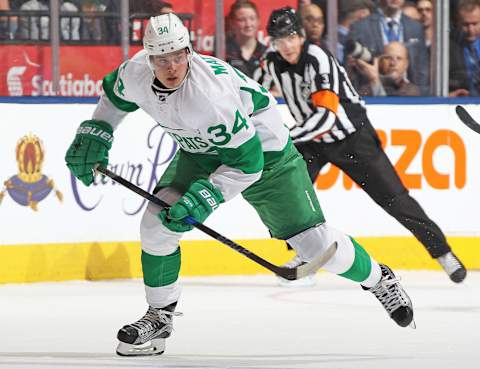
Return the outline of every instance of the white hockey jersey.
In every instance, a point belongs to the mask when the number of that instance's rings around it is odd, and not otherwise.
[[[278,152],[284,150],[289,140],[289,132],[275,106],[276,100],[266,89],[225,62],[213,57],[193,53],[191,69],[185,81],[174,93],[162,94],[152,88],[154,74],[147,65],[145,51],[140,51],[131,59],[126,61],[115,71],[106,76],[103,82],[104,94],[101,98],[93,115],[93,119],[106,121],[116,128],[126,114],[141,108],[148,114],[178,143],[179,149],[195,155],[195,160],[202,160],[203,155],[218,155],[222,164],[210,175],[209,180],[219,188],[226,201],[245,189],[260,178],[263,169],[265,152]]]

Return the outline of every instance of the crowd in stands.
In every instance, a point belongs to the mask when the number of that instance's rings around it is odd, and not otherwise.
[[[347,71],[354,85],[362,95],[385,96],[415,96],[431,94],[431,48],[434,36],[434,10],[435,0],[338,0],[338,17],[336,57]],[[480,0],[451,0],[450,79],[450,96],[480,96]],[[60,2],[62,15],[60,20],[61,40],[86,40],[94,42],[119,43],[120,33],[119,0],[70,0]],[[262,56],[270,45],[258,39],[259,29],[266,26],[260,24],[260,16],[255,0],[236,0],[230,8],[226,21],[226,60],[247,75],[254,78],[258,75]],[[0,0],[0,11],[12,11],[13,16],[0,16],[0,40],[49,40],[49,0]],[[331,49],[327,32],[326,20],[328,5],[327,0],[298,0],[298,7],[307,40],[320,46]],[[172,4],[159,0],[129,0],[130,15],[148,16],[173,11]]]
[[[50,11],[49,1],[37,0],[17,1],[19,0],[0,0],[0,10],[8,10],[22,15],[17,16],[0,18],[0,39],[31,40],[49,40],[50,24],[49,9]],[[92,23],[92,19],[88,17],[88,12],[99,12],[105,10],[105,5],[96,0],[85,0],[81,1],[61,1],[60,6],[60,11],[67,14],[71,13],[72,16],[63,16],[60,21],[61,40],[78,40],[93,32],[97,36],[92,36],[91,40],[98,39],[101,35],[102,31],[97,21]],[[83,12],[87,13],[84,17],[73,16],[79,12]],[[93,30],[97,28],[96,32]]]
[[[457,5],[457,21],[456,26],[452,35],[452,40],[450,46],[450,92],[451,96],[480,96],[480,2],[477,0],[460,0]]]
[[[60,0],[60,24],[61,40],[99,42],[115,44],[120,42],[120,0]],[[50,25],[49,20],[50,0],[0,0],[0,11],[12,11],[15,15],[17,11],[19,16],[0,17],[0,39],[39,41],[49,40]],[[137,16],[148,19],[152,14],[160,14],[172,11],[172,4],[159,0],[129,0],[130,19]]]
[[[260,65],[260,61],[268,47],[257,39],[260,21],[260,16],[256,4],[252,1],[246,0],[244,1],[237,1],[233,4],[227,17],[226,28],[227,32],[226,37],[226,61],[247,75],[255,78],[254,74],[259,72]]]
[[[345,68],[355,87],[362,95],[379,96],[410,96],[431,95],[431,49],[434,32],[433,12],[435,0],[419,0],[415,1],[397,0],[339,0],[336,57]],[[480,96],[480,0],[451,0],[452,31],[450,42],[450,96]],[[320,0],[300,0],[298,6],[306,38],[310,42],[328,49],[328,39],[326,21],[328,2]],[[234,50],[235,56],[231,64],[240,65],[238,55],[242,56],[242,63],[247,63],[251,66],[259,63],[258,53],[247,52],[255,45],[255,50],[260,50],[267,46],[259,44],[252,31],[250,46],[242,45],[233,39],[229,39],[235,47],[227,45],[227,50]],[[237,0],[233,6],[231,14],[244,3],[255,9],[253,1]],[[256,14],[254,28],[258,28],[258,14]],[[244,70],[245,73],[253,77],[255,72]],[[234,35],[237,31],[231,29]]]

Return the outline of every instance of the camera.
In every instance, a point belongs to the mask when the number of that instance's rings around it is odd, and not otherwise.
[[[373,64],[374,58],[372,51],[360,43],[356,41],[352,40],[348,40],[345,45],[345,55],[353,58],[362,60],[370,64]]]

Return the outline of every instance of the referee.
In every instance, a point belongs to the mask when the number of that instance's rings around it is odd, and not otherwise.
[[[296,125],[291,131],[291,137],[307,163],[309,174],[313,183],[325,163],[331,163],[340,168],[359,185],[380,206],[403,225],[423,244],[430,255],[438,261],[454,283],[462,282],[466,276],[466,269],[448,244],[442,231],[427,215],[415,199],[411,197],[382,148],[378,137],[367,116],[364,102],[353,87],[344,69],[329,51],[306,41],[300,21],[293,9],[289,7],[273,10],[266,29],[272,38],[272,48],[266,54],[263,67],[265,71],[262,82],[267,86],[269,78],[280,89],[292,115],[295,119]]]

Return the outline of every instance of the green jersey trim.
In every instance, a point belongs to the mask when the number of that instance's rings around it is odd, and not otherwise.
[[[264,160],[261,142],[257,132],[254,136],[237,148],[229,148],[217,147],[217,151],[222,164],[240,170],[246,174],[254,174],[262,171],[264,164]]]
[[[293,144],[291,139],[289,136],[287,143],[282,150],[278,151],[268,151],[264,152],[264,169],[269,169],[276,164],[279,159],[283,157],[284,154],[292,148]]]
[[[223,162],[223,158],[219,155],[205,154],[198,154],[187,152],[188,151],[179,150],[173,160],[175,160],[180,154],[187,156],[191,160],[197,163],[198,166],[204,169],[206,173],[210,174],[214,172],[220,165],[225,164],[231,166],[236,165],[233,163],[228,164]],[[287,151],[291,150],[293,144],[290,138],[289,138],[286,145],[282,150],[278,151],[271,151],[263,152],[263,160],[257,162],[262,165],[264,170],[272,168],[283,156]],[[221,150],[217,147],[214,147],[218,153]],[[243,171],[242,168],[234,167]],[[236,150],[234,149],[226,149],[229,150]],[[255,138],[254,136],[251,140]]]
[[[257,91],[252,88],[246,87],[240,87],[240,90],[242,90],[251,94],[252,96],[252,101],[254,106],[253,108],[253,112],[263,109],[269,106],[270,102],[270,101],[269,97]]]
[[[123,111],[130,112],[136,111],[139,107],[135,103],[129,102],[120,98],[115,94],[114,89],[118,74],[118,68],[116,70],[106,75],[103,80],[102,85],[104,91],[108,98],[113,104],[114,106]]]

